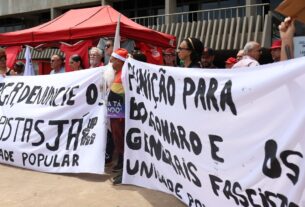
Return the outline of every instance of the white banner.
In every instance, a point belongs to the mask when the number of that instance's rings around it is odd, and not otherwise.
[[[124,64],[125,76],[126,104],[125,155],[123,178],[123,183],[136,185],[158,190],[172,194],[189,206],[204,207],[216,207],[220,206],[233,207],[237,206],[274,207],[288,207],[305,206],[305,164],[304,160],[305,142],[305,57],[294,60],[252,68],[231,70],[213,70],[191,69],[158,66],[143,63],[130,59]]]
[[[106,138],[105,127],[105,120],[106,107],[101,98],[100,88],[102,80],[102,68],[93,69],[53,75],[37,76],[18,76],[2,78],[0,82],[0,162],[12,165],[44,172],[59,173],[93,173],[100,174],[104,173],[105,147]]]

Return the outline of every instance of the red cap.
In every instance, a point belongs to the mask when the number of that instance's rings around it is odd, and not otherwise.
[[[274,40],[272,43],[272,47],[271,45],[270,49],[276,49],[281,48],[281,43],[282,45],[281,39],[276,39],[278,40]]]
[[[237,63],[237,62],[236,58],[232,57],[228,58],[225,62],[227,64],[233,64]]]
[[[120,60],[124,62],[128,57],[128,51],[126,49],[122,48],[119,48],[113,52],[111,56]]]

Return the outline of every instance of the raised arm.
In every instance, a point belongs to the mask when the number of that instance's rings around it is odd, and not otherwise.
[[[294,20],[289,17],[287,17],[279,26],[280,36],[282,41],[281,52],[281,60],[286,60],[294,58],[294,52],[293,39],[295,32],[295,25]]]

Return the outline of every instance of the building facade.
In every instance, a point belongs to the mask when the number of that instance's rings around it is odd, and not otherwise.
[[[278,37],[277,24],[282,20],[269,13],[282,1],[280,0],[176,0],[30,0],[1,0],[0,15],[0,33],[8,32],[30,28],[46,22],[59,16],[63,13],[71,9],[77,9],[105,5],[109,5],[121,13],[138,23],[154,29],[163,32],[176,36],[178,45],[180,41],[186,37],[195,37],[201,40],[205,46],[213,48],[220,51],[235,51],[242,48],[246,42],[252,40],[260,42],[262,46],[266,48],[270,47],[272,39]],[[48,54],[39,53],[36,58],[40,59],[39,64],[44,64],[44,66],[40,65],[39,68],[46,68],[50,66],[48,61],[50,50],[45,50]],[[19,55],[19,59],[23,59],[24,51]],[[39,52],[34,51],[31,56],[35,59],[35,54]],[[39,74],[46,74],[43,70]],[[44,63],[40,60],[46,59]]]
[[[278,38],[279,34],[276,26],[281,22],[283,17],[273,11],[283,0],[178,0],[30,0],[1,0],[0,15],[0,33],[9,32],[29,28],[46,22],[54,18],[71,9],[75,9],[105,5],[109,5],[123,14],[138,23],[162,32],[171,34],[177,37],[177,42],[180,42],[184,37],[191,36],[199,38],[204,44],[217,50],[236,50],[242,48],[245,43],[250,40],[254,40],[260,42],[263,47],[269,47],[273,39]],[[305,30],[303,26],[298,26],[297,34],[303,34]]]
[[[110,5],[115,9],[130,18],[148,16],[169,14],[179,12],[187,12],[203,10],[251,5],[265,3],[269,3],[270,7],[265,10],[274,9],[282,0],[201,0],[98,0],[100,1],[92,0],[30,0],[32,1],[24,0],[1,0],[0,15],[0,33],[28,28],[48,21],[58,16],[67,10],[81,8],[104,5]],[[252,12],[250,7],[245,15],[251,15]],[[166,21],[169,23],[170,19]]]

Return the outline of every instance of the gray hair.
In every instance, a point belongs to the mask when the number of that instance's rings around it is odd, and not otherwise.
[[[257,46],[260,44],[254,41],[249,41],[251,42],[247,42],[246,45],[245,44],[243,51],[244,49],[244,55],[249,55],[247,54]]]
[[[103,52],[100,48],[96,47],[92,47],[89,51],[89,53],[90,55],[92,51],[97,51],[98,54],[102,57],[103,56]]]

